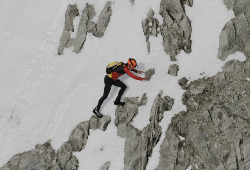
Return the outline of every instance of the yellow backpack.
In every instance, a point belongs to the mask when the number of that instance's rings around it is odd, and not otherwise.
[[[118,61],[114,62],[113,62],[107,65],[106,70],[106,72],[110,78],[112,78],[112,74],[115,68],[121,65],[126,65],[122,62]]]

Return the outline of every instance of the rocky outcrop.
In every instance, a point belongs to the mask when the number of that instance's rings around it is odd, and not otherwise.
[[[110,165],[110,162],[108,162],[106,163],[102,166],[100,170],[108,170]]]
[[[250,83],[247,79],[250,72],[249,49],[249,20],[247,12],[245,10],[249,8],[248,1],[236,0],[224,0],[229,9],[233,9],[237,18],[230,20],[223,29],[220,35],[220,45],[218,58],[225,60],[227,56],[238,51],[243,52],[247,58],[246,62],[241,62],[234,60],[227,62],[223,67],[223,71],[212,77],[200,79],[187,84],[188,80],[185,78],[180,79],[179,83],[186,92],[183,94],[182,101],[187,107],[187,111],[183,111],[177,114],[173,117],[169,126],[166,132],[165,138],[161,145],[160,155],[160,161],[156,170],[184,170],[188,168],[194,169],[223,170],[245,170],[250,169],[250,153],[249,155],[250,147],[250,114]],[[244,8],[241,12],[237,9]]]
[[[166,52],[166,53],[170,55],[171,59],[171,61],[177,61],[176,56],[180,53],[181,49],[185,51],[188,55],[191,51],[191,47],[192,43],[191,38],[191,31],[192,33],[191,23],[189,19],[186,15],[184,9],[184,4],[188,4],[187,5],[192,7],[193,5],[193,1],[191,0],[162,0],[160,6],[160,14],[163,18],[163,23],[161,27],[161,32],[163,39],[163,45]]]
[[[250,1],[240,0],[224,0],[224,3],[227,5],[228,9],[233,9],[235,16],[237,17],[231,20],[225,25],[220,34],[220,41],[218,53],[218,58],[224,61],[230,54],[234,54],[237,51],[243,52],[248,59],[250,56]]]
[[[170,65],[168,72],[169,75],[176,76],[178,75],[179,67],[177,64],[172,64],[174,65]]]
[[[76,35],[76,38],[70,38],[70,32],[74,32],[73,25],[73,21],[74,17],[79,15],[78,10],[76,5],[69,5],[66,12],[65,17],[65,27],[62,35],[60,41],[58,52],[59,55],[62,55],[65,47],[69,47],[73,46],[74,48],[73,52],[79,53],[83,47],[84,44],[86,40],[86,36],[88,32],[93,34],[95,36],[100,38],[104,36],[104,33],[109,23],[112,12],[111,6],[112,2],[108,1],[105,6],[103,10],[102,10],[98,20],[97,23],[91,21],[96,14],[96,13],[93,6],[94,5],[86,4],[86,6],[82,12],[80,21]]]
[[[250,1],[246,0],[223,0],[229,10],[233,10],[236,17],[240,14],[244,14],[243,13],[248,17],[250,17]]]
[[[85,146],[86,145],[89,133],[89,129],[93,129],[94,130],[99,129],[105,131],[108,125],[111,121],[111,120],[110,116],[104,116],[101,118],[97,118],[96,116],[92,116],[90,120],[82,123],[78,124],[76,128],[72,130],[68,141],[72,147],[73,151],[81,151]]]
[[[173,117],[169,126],[166,132],[165,138],[161,146],[160,155],[161,153],[160,162],[156,170],[161,170],[165,169],[172,170],[184,170],[191,165],[193,169],[226,170],[245,170],[250,169],[250,141],[250,92],[250,82],[246,80],[250,72],[250,62],[246,61],[242,63],[236,60],[233,60],[226,63],[223,67],[223,71],[212,77],[200,79],[192,82],[188,85],[184,81],[183,86],[187,91],[183,94],[182,102],[187,106],[187,111],[183,111]]]
[[[248,59],[250,56],[250,20],[249,16],[248,18],[243,14],[239,14],[237,17],[229,21],[224,27],[220,34],[220,41],[218,53],[218,58],[224,61],[230,54],[234,54],[237,51],[243,52]]]
[[[142,21],[143,32],[146,37],[148,52],[150,52],[149,36],[156,36],[161,33],[163,40],[163,45],[166,53],[170,55],[172,61],[177,61],[176,57],[180,52],[182,50],[189,54],[191,51],[191,47],[192,43],[191,38],[192,29],[191,27],[191,23],[188,17],[186,16],[184,8],[184,3],[190,6],[194,5],[192,0],[161,0],[160,9],[160,14],[163,18],[163,24],[159,26],[159,21],[155,18],[153,18],[154,15],[154,11],[150,9],[149,13],[147,14],[147,18]]]
[[[149,37],[152,36],[156,36],[156,38],[159,32],[160,32],[160,28],[158,27],[160,27],[159,22],[156,18],[153,18],[154,14],[154,12],[151,8],[148,14],[147,13],[147,18],[142,21],[142,25],[144,34],[146,36],[146,40],[147,44],[148,54],[150,51],[150,46]]]
[[[42,145],[38,144],[39,145],[36,145],[35,149],[19,154],[16,155],[11,158],[8,163],[1,168],[0,169],[3,170],[7,170],[26,169],[41,169],[45,170],[48,169],[52,169],[53,166],[55,170],[56,169],[57,169],[55,164],[54,164],[56,160],[56,153],[54,149],[52,147],[50,143],[50,140]]]
[[[59,166],[61,170],[72,170],[70,169],[74,170],[78,169],[79,163],[78,159],[73,155],[72,156],[73,149],[70,143],[69,142],[65,142],[61,147],[61,148],[58,149],[57,154],[57,163]]]
[[[72,153],[77,151],[81,151],[86,145],[89,134],[89,129],[94,129],[92,130],[99,129],[105,131],[108,125],[111,121],[111,116],[105,116],[101,118],[97,118],[96,116],[92,116],[90,120],[78,124],[76,128],[72,130],[72,131],[67,142],[63,143],[63,145],[59,148],[57,152],[53,149],[49,141],[42,145],[38,144],[35,149],[13,156],[8,163],[3,166],[0,170],[5,170],[28,169],[38,169],[45,170],[49,169],[54,170],[77,170],[79,166],[79,161]],[[108,163],[105,167],[109,167]]]
[[[162,132],[160,124],[159,124],[163,117],[164,112],[172,109],[172,107],[174,100],[167,96],[162,97],[162,91],[156,98],[152,107],[150,115],[149,124],[141,130],[137,129],[132,125],[133,119],[138,113],[138,108],[146,103],[147,99],[146,94],[142,98],[140,102],[138,98],[124,98],[125,103],[126,103],[124,107],[117,107],[116,112],[115,124],[118,128],[117,134],[122,137],[127,139],[126,140],[124,151],[125,152],[124,163],[124,170],[145,170],[148,162],[148,159],[151,155],[153,149],[158,142]]]
[[[70,32],[74,32],[74,28],[73,21],[76,16],[79,16],[79,9],[78,11],[77,6],[76,4],[74,5],[68,5],[65,15],[65,26],[61,37],[60,42],[58,49],[58,53],[59,55],[63,54],[63,51],[66,46],[68,43],[70,39]]]
[[[154,73],[155,75],[155,69],[153,68],[148,70],[145,72],[145,76],[149,81],[153,75]]]
[[[189,81],[184,77],[182,78],[178,81],[179,85],[183,88],[181,89],[187,90],[189,86],[187,83]]]

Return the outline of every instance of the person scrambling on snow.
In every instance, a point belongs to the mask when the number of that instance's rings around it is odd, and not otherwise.
[[[121,105],[121,106],[125,105],[125,102],[121,102],[121,97],[126,89],[127,87],[123,82],[118,79],[118,78],[126,73],[127,74],[134,79],[142,81],[143,80],[149,80],[146,78],[142,78],[135,75],[131,72],[130,71],[130,70],[136,73],[137,73],[141,74],[145,72],[141,71],[137,71],[135,68],[137,65],[136,60],[132,58],[129,58],[127,64],[120,62],[114,62],[109,64],[106,68],[107,75],[104,78],[104,84],[105,84],[103,96],[99,99],[98,105],[94,108],[93,113],[98,116],[97,117],[101,118],[103,116],[99,111],[104,101],[108,96],[110,92],[112,85],[116,86],[121,88],[118,93],[118,95],[114,102],[114,105]]]

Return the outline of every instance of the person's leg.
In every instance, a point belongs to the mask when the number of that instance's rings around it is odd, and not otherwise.
[[[118,80],[116,81],[114,81],[113,85],[117,86],[121,88],[118,93],[118,95],[115,101],[115,103],[120,103],[121,98],[123,94],[127,87],[122,81]]]
[[[96,107],[98,111],[100,110],[101,106],[106,98],[107,98],[110,92],[112,85],[113,80],[107,76],[105,76],[104,80],[105,88],[104,86],[104,91],[103,95],[99,100],[97,107]]]

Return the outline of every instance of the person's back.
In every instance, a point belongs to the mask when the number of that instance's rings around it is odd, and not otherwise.
[[[142,71],[138,71],[134,68],[137,66],[136,60],[131,58],[130,57],[127,64],[122,63],[119,65],[113,68],[113,71],[109,74],[104,77],[104,84],[105,84],[103,96],[99,99],[98,105],[94,108],[93,113],[97,115],[100,119],[102,116],[102,115],[99,111],[103,102],[108,96],[112,86],[113,85],[117,86],[121,88],[118,93],[118,95],[115,101],[114,102],[115,105],[121,105],[121,106],[125,105],[125,102],[121,102],[121,97],[126,89],[127,87],[123,82],[118,79],[118,78],[126,73],[127,74],[131,77],[137,80],[147,80],[147,78],[142,78],[137,76],[130,72],[131,71],[133,71],[140,74],[145,73]]]

